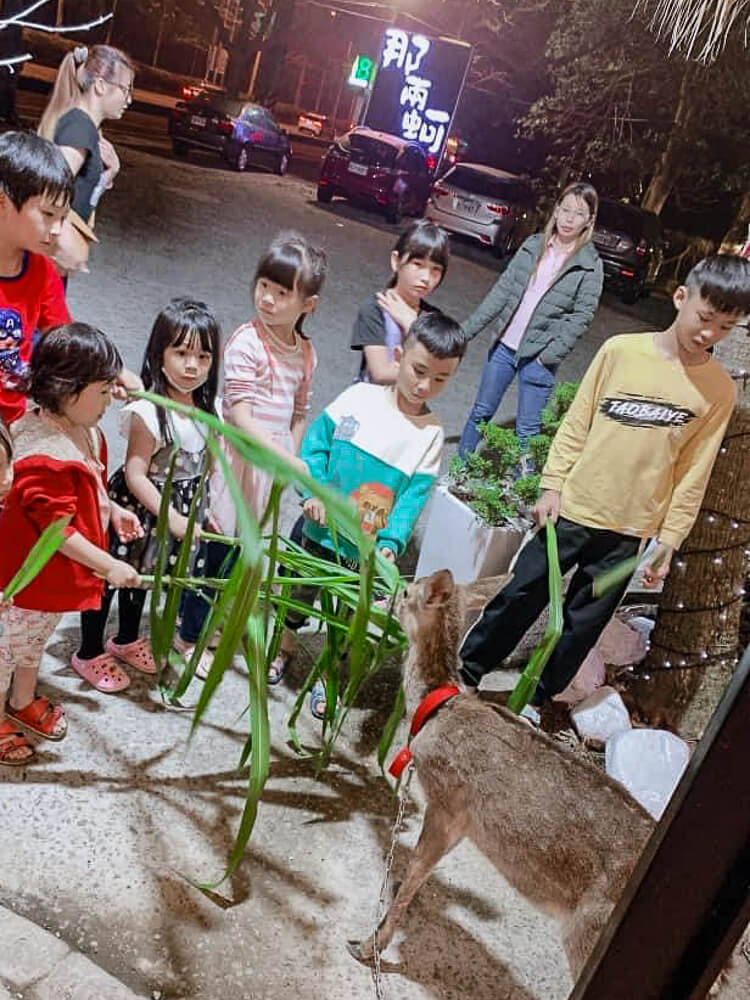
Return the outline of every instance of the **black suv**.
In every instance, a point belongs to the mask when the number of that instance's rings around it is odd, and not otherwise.
[[[658,217],[653,213],[632,205],[608,199],[600,199],[593,240],[603,263],[606,282],[619,293],[624,302],[632,304],[654,284],[663,262],[664,240],[662,229]]]
[[[284,174],[288,168],[291,152],[288,136],[266,109],[258,105],[233,99],[221,94],[202,92],[189,101],[179,102],[170,113],[168,129],[176,156],[186,157],[191,148],[203,149],[219,153],[236,169],[242,171],[253,165],[268,167],[278,174]]]

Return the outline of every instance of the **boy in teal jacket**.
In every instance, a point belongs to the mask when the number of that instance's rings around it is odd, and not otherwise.
[[[316,481],[335,487],[354,502],[359,509],[362,531],[374,537],[381,552],[392,561],[402,554],[439,471],[444,439],[442,426],[426,404],[440,393],[455,372],[466,348],[466,339],[459,324],[438,311],[423,314],[413,323],[403,347],[396,385],[388,386],[358,382],[339,395],[310,426],[299,452]],[[335,562],[336,548],[326,524],[325,506],[317,498],[303,494],[303,546],[312,554]],[[269,683],[278,683],[296,648],[296,632],[304,623],[303,615],[288,613],[281,651],[269,670]],[[342,565],[358,569],[358,549],[345,538],[337,536],[338,550]],[[321,683],[311,691],[311,712],[321,719],[325,709],[325,693]],[[299,598],[310,604],[315,597],[315,588],[300,588]]]

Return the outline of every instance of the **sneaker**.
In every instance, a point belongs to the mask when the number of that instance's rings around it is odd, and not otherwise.
[[[209,673],[213,663],[213,655],[207,648],[203,653],[196,667],[194,676],[201,680],[205,680]],[[195,649],[195,644],[190,643],[178,636],[173,639],[173,646],[175,650],[183,656],[186,661],[190,660]]]

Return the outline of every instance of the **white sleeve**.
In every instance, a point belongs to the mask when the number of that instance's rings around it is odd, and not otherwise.
[[[148,400],[136,400],[124,406],[119,415],[119,430],[121,435],[127,439],[130,435],[131,416],[138,416],[156,442],[161,444],[161,436],[156,406]]]

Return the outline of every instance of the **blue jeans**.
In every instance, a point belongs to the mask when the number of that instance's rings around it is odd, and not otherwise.
[[[539,433],[541,422],[541,413],[548,401],[555,385],[555,371],[542,364],[534,358],[518,360],[515,352],[497,340],[490,350],[482,372],[476,399],[463,430],[458,447],[459,456],[464,457],[475,450],[481,438],[478,425],[492,420],[514,376],[518,375],[518,404],[516,422],[516,433],[523,447],[529,438]]]

